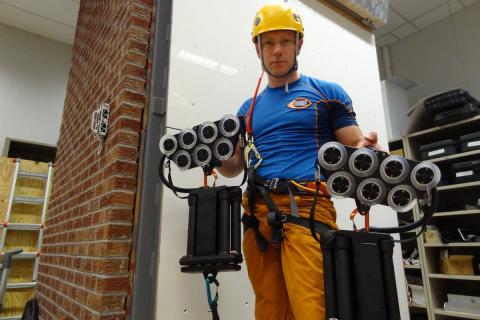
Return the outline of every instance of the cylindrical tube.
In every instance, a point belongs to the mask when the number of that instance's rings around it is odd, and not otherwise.
[[[327,187],[329,192],[332,196],[341,197],[350,197],[353,193],[355,189],[356,184],[355,180],[351,174],[347,172],[343,171],[337,171],[330,176],[327,181]]]
[[[225,160],[229,158],[233,155],[234,149],[233,145],[231,141],[225,138],[222,138],[218,140],[214,143],[213,150],[214,155],[217,159],[221,161]]]
[[[169,156],[173,154],[176,151],[177,147],[177,142],[176,138],[172,135],[165,135],[160,139],[159,146],[160,150],[165,156]]]
[[[325,318],[328,319],[333,318],[337,318],[338,316],[336,297],[335,270],[334,265],[334,249],[333,245],[335,240],[335,234],[333,231],[323,232],[320,239],[321,243],[321,247],[323,255],[324,290],[325,302]]]
[[[218,253],[221,255],[226,255],[230,253],[230,194],[227,188],[219,191],[218,196],[219,202],[217,215],[218,223],[218,233],[219,231],[218,240]]]
[[[417,198],[415,190],[411,186],[407,185],[399,185],[390,190],[387,197],[387,202],[390,207],[394,210],[398,212],[404,212],[408,211],[412,209],[416,203]]]
[[[353,272],[350,268],[351,263],[350,258],[350,243],[349,239],[343,236],[337,236],[334,254],[335,256],[335,267],[337,290],[338,318],[344,320],[355,320],[355,309],[353,295],[354,291],[352,276]]]
[[[240,126],[239,119],[235,116],[228,114],[230,115],[227,115],[223,116],[219,123],[219,129],[221,134],[226,137],[231,137],[235,135],[239,130]]]
[[[230,193],[231,199],[231,252],[241,253],[241,205],[242,193],[240,188],[236,187],[236,188],[231,189]]]
[[[405,158],[398,155],[391,155],[382,162],[380,166],[380,174],[383,180],[391,184],[396,184],[400,183],[408,177],[410,168],[408,161]]]
[[[191,159],[190,155],[187,151],[183,150],[181,150],[174,154],[174,161],[180,170],[186,170],[190,168],[191,164]]]
[[[216,125],[212,122],[208,121],[203,123],[198,127],[198,136],[200,140],[204,143],[210,143],[214,141],[217,137],[218,133],[218,129]]]
[[[392,257],[393,259],[393,248],[394,246],[393,241],[385,239],[380,241],[379,244],[381,254],[383,283],[384,285],[384,290],[387,312],[389,319],[394,320],[400,320],[400,314],[398,302],[398,298],[396,285],[394,267]]]
[[[196,165],[201,166],[201,167],[206,165],[210,162],[212,157],[212,153],[209,147],[203,144],[199,144],[201,145],[196,146],[193,152],[193,160]]]
[[[431,162],[421,162],[414,167],[411,173],[411,181],[413,186],[418,189],[423,190],[427,190],[432,189],[436,187],[440,181],[441,177],[441,172],[437,165]]]
[[[347,160],[347,151],[345,147],[341,144],[337,142],[333,141],[332,142],[328,142],[322,145],[319,150],[317,157],[317,159],[321,167],[331,171],[341,169],[339,168],[343,167]]]
[[[349,159],[349,168],[352,173],[357,176],[362,177],[367,177],[373,174],[377,170],[378,166],[378,158],[374,151],[370,149],[366,148],[361,148],[352,153]]]
[[[374,178],[367,178],[361,182],[358,186],[357,191],[357,197],[359,201],[363,204],[369,205],[373,205],[381,203],[385,197],[386,193],[386,188],[384,184],[380,179]]]
[[[191,257],[195,256],[195,248],[196,226],[197,204],[198,199],[197,195],[190,194],[188,197],[189,212],[188,229],[187,252],[187,257]]]
[[[196,144],[197,142],[197,135],[193,129],[184,129],[179,135],[179,143],[182,148],[188,150],[192,149]]]

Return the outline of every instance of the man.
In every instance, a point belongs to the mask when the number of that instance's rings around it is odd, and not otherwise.
[[[268,86],[257,96],[246,101],[237,113],[247,117],[247,128],[253,136],[259,158],[253,157],[251,167],[258,165],[255,171],[255,181],[261,180],[263,184],[260,189],[250,183],[248,195],[244,195],[243,206],[245,211],[243,248],[249,276],[256,297],[255,314],[257,320],[273,320],[288,319],[305,320],[324,319],[323,268],[321,251],[309,228],[303,223],[291,223],[287,221],[279,228],[273,229],[267,220],[267,213],[272,210],[268,198],[275,204],[277,213],[297,214],[306,222],[312,207],[316,222],[336,230],[336,213],[329,196],[319,196],[315,204],[314,192],[310,192],[316,177],[316,158],[319,147],[326,142],[335,140],[348,146],[359,147],[364,146],[364,138],[357,124],[349,96],[339,85],[302,75],[297,71],[297,56],[302,48],[304,32],[302,22],[298,13],[286,3],[265,5],[255,16],[252,35],[258,57],[268,77]],[[234,177],[244,170],[244,160],[241,150],[237,145],[236,154],[218,169],[223,176]],[[277,180],[283,182],[287,188],[280,192],[275,186],[269,189],[266,198],[255,192]],[[376,145],[376,134],[366,140],[366,145]],[[265,239],[270,242],[262,245]]]

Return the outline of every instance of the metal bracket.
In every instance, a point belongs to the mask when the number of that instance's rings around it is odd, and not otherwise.
[[[97,107],[92,114],[91,129],[94,133],[95,138],[99,140],[99,146],[97,154],[100,154],[103,148],[104,140],[107,134],[108,130],[110,110],[110,106],[106,103],[100,103]]]

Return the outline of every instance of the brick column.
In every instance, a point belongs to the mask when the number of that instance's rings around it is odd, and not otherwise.
[[[41,319],[125,319],[126,299],[130,289],[129,267],[135,205],[141,130],[146,96],[145,91],[147,57],[149,44],[153,0],[82,0],[79,13],[58,148],[56,164],[41,256],[36,294],[41,308]],[[107,138],[101,153],[97,154],[99,144],[90,128],[91,115],[97,105],[103,102],[109,103],[111,112]]]

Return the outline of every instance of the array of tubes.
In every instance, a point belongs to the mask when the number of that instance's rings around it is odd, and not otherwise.
[[[159,144],[160,150],[163,154],[173,160],[180,170],[187,170],[197,166],[202,167],[207,165],[214,161],[222,161],[228,159],[233,155],[235,148],[233,141],[235,136],[239,133],[240,127],[240,123],[238,118],[232,115],[225,115],[219,121],[213,122],[208,121],[190,129],[183,129],[180,133],[173,135],[167,134],[162,137]]]
[[[397,212],[404,212],[412,209],[416,202],[420,192],[435,188],[440,181],[441,175],[439,168],[431,162],[417,162],[398,155],[389,155],[385,153],[365,148],[358,149],[345,146],[337,142],[328,142],[319,149],[318,156],[318,162],[323,170],[323,174],[328,177],[327,186],[331,195],[339,197],[350,197],[358,199],[362,204],[372,205],[385,203]]]

